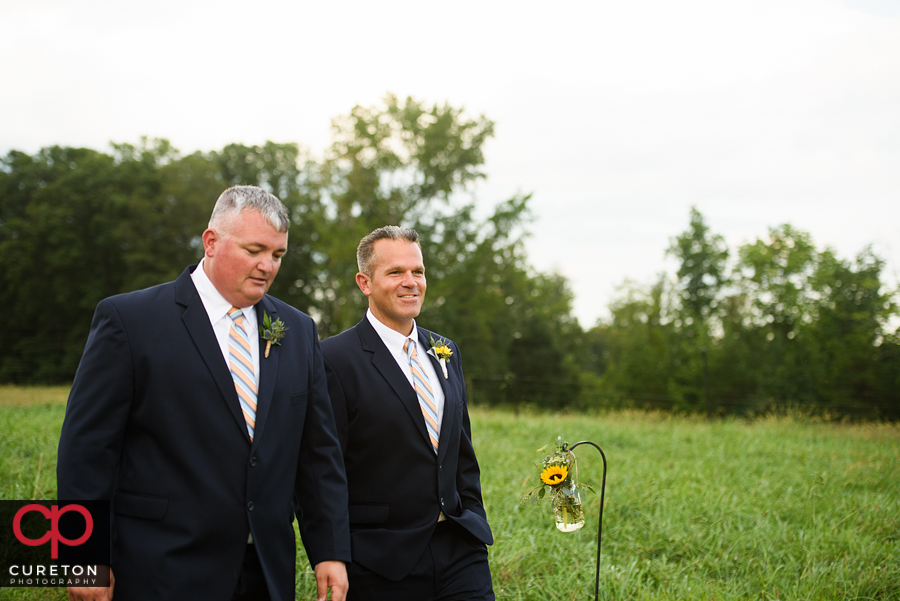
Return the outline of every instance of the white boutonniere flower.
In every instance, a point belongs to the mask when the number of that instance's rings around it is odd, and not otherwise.
[[[432,337],[430,340],[431,348],[426,352],[438,360],[443,372],[444,378],[448,380],[447,362],[453,353],[446,341],[442,338],[439,338],[436,342]]]

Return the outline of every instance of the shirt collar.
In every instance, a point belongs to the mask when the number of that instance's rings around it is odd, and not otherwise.
[[[205,257],[198,265],[190,275],[194,284],[212,323],[215,323],[224,316],[226,316],[233,306],[222,296],[208,277],[204,270]],[[253,305],[241,308],[246,315]]]
[[[414,319],[412,330],[408,336],[406,336],[389,327],[378,320],[376,316],[372,313],[371,309],[367,309],[366,317],[386,346],[391,347],[403,347],[407,339],[412,339],[418,343],[417,327]]]

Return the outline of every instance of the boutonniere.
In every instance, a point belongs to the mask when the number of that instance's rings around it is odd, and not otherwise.
[[[263,325],[259,326],[260,335],[267,343],[265,348],[264,357],[268,358],[270,349],[272,345],[281,345],[280,340],[285,337],[285,333],[288,329],[284,324],[280,318],[272,322],[270,317],[264,311]]]
[[[430,340],[431,348],[426,352],[438,360],[442,369],[445,379],[448,379],[448,372],[446,364],[453,353],[446,341],[442,338],[439,338],[436,342],[433,337]]]

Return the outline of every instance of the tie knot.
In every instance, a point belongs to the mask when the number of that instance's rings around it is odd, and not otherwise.
[[[412,339],[407,339],[404,345],[404,350],[408,356],[414,358],[416,355],[416,348],[415,350],[416,345],[415,341],[411,340]]]
[[[228,316],[233,320],[239,324],[243,314],[242,309],[236,307],[232,307],[228,312]]]

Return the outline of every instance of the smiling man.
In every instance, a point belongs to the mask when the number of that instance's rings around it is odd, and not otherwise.
[[[357,326],[322,342],[330,395],[347,472],[353,562],[348,568],[351,601],[494,600],[486,546],[493,542],[482,501],[479,469],[472,443],[465,384],[459,350],[453,342],[416,325],[427,287],[423,258],[416,231],[388,225],[363,238],[357,250],[357,285],[368,298],[369,310]]]
[[[349,560],[346,482],[315,325],[309,317],[267,294],[287,249],[288,211],[278,198],[259,188],[239,185],[221,193],[202,238],[205,255],[199,265],[188,267],[176,281],[103,300],[97,307],[85,350],[70,394],[60,440],[57,471],[59,499],[73,500],[110,499],[113,517],[112,569],[114,588],[69,588],[69,599],[136,600],[207,599],[242,601],[293,600],[296,545],[292,526],[294,498],[301,535],[316,576],[319,600],[331,589],[333,601],[343,600],[348,586],[344,562]],[[262,349],[268,342],[258,331],[266,316],[286,331],[267,355]]]

